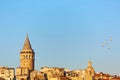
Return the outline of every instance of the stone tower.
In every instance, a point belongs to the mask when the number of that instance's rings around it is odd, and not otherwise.
[[[16,68],[16,80],[30,80],[30,75],[31,71],[35,70],[34,69],[34,60],[35,54],[31,46],[28,35],[27,33],[26,39],[24,43],[23,47],[20,53],[20,66]]]
[[[93,68],[91,60],[89,60],[88,63],[88,65],[86,69],[86,79],[84,80],[93,80],[93,78],[95,74],[94,68]]]
[[[27,33],[26,39],[24,43],[23,49],[21,50],[20,55],[20,67],[24,68],[28,68],[30,70],[34,70],[34,59],[35,55],[34,51],[31,46],[28,35]]]

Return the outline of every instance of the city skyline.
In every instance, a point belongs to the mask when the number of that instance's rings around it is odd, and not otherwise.
[[[40,68],[44,66],[57,67],[61,67],[73,69],[84,69],[86,66],[89,59],[93,62],[93,68],[94,66],[96,72],[104,72],[112,74],[120,74],[119,70],[120,64],[118,63],[120,55],[119,53],[119,49],[120,45],[119,46],[120,37],[119,39],[120,29],[120,22],[119,24],[120,18],[119,12],[120,4],[119,6],[120,1],[105,0],[97,1],[87,1],[89,0],[83,1],[76,0],[74,1],[70,0],[62,1],[64,0],[58,1],[54,1],[56,0],[50,1],[16,1],[12,0],[14,1],[0,1],[0,11],[1,9],[0,18],[1,16],[0,23],[0,35],[1,39],[0,44],[1,44],[0,48],[0,55],[2,55],[0,58],[0,65],[3,66],[13,67],[15,68],[20,65],[19,64],[19,53],[23,46],[25,37],[26,37],[26,33],[28,33],[32,47],[34,50],[36,54],[35,55],[36,58],[35,63],[35,69],[39,70]],[[102,43],[110,38],[111,37],[114,39],[108,44],[112,47],[109,49],[101,46]],[[7,59],[4,58],[6,57]]]

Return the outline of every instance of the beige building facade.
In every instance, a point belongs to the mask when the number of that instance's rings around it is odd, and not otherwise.
[[[0,78],[2,78],[4,80],[14,80],[15,78],[15,72],[14,68],[2,67],[0,67]]]

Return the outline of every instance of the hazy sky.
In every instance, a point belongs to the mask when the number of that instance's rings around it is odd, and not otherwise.
[[[20,51],[22,48],[26,37],[26,33],[28,33],[32,47],[34,50],[36,54],[35,55],[35,67],[37,70],[41,70],[39,69],[44,66],[54,67],[63,67],[71,69],[84,69],[87,67],[87,63],[89,59],[91,59],[96,72],[98,72],[102,71],[108,73],[115,74],[119,74],[120,72],[120,17],[120,0],[1,0],[0,3],[0,58],[0,65],[2,66],[6,66],[13,67],[15,68],[19,66],[19,55]],[[108,40],[108,43],[103,47],[100,45],[106,40]],[[111,42],[109,39],[111,35],[113,39]],[[106,49],[109,44],[111,47],[110,49]]]

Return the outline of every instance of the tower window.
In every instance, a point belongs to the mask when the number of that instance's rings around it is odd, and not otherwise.
[[[90,75],[92,75],[92,73],[93,72],[89,71]]]
[[[26,58],[27,60],[27,56],[26,54]]]
[[[29,54],[29,59],[31,59],[31,56]]]
[[[23,55],[24,60],[25,59],[25,55]]]

